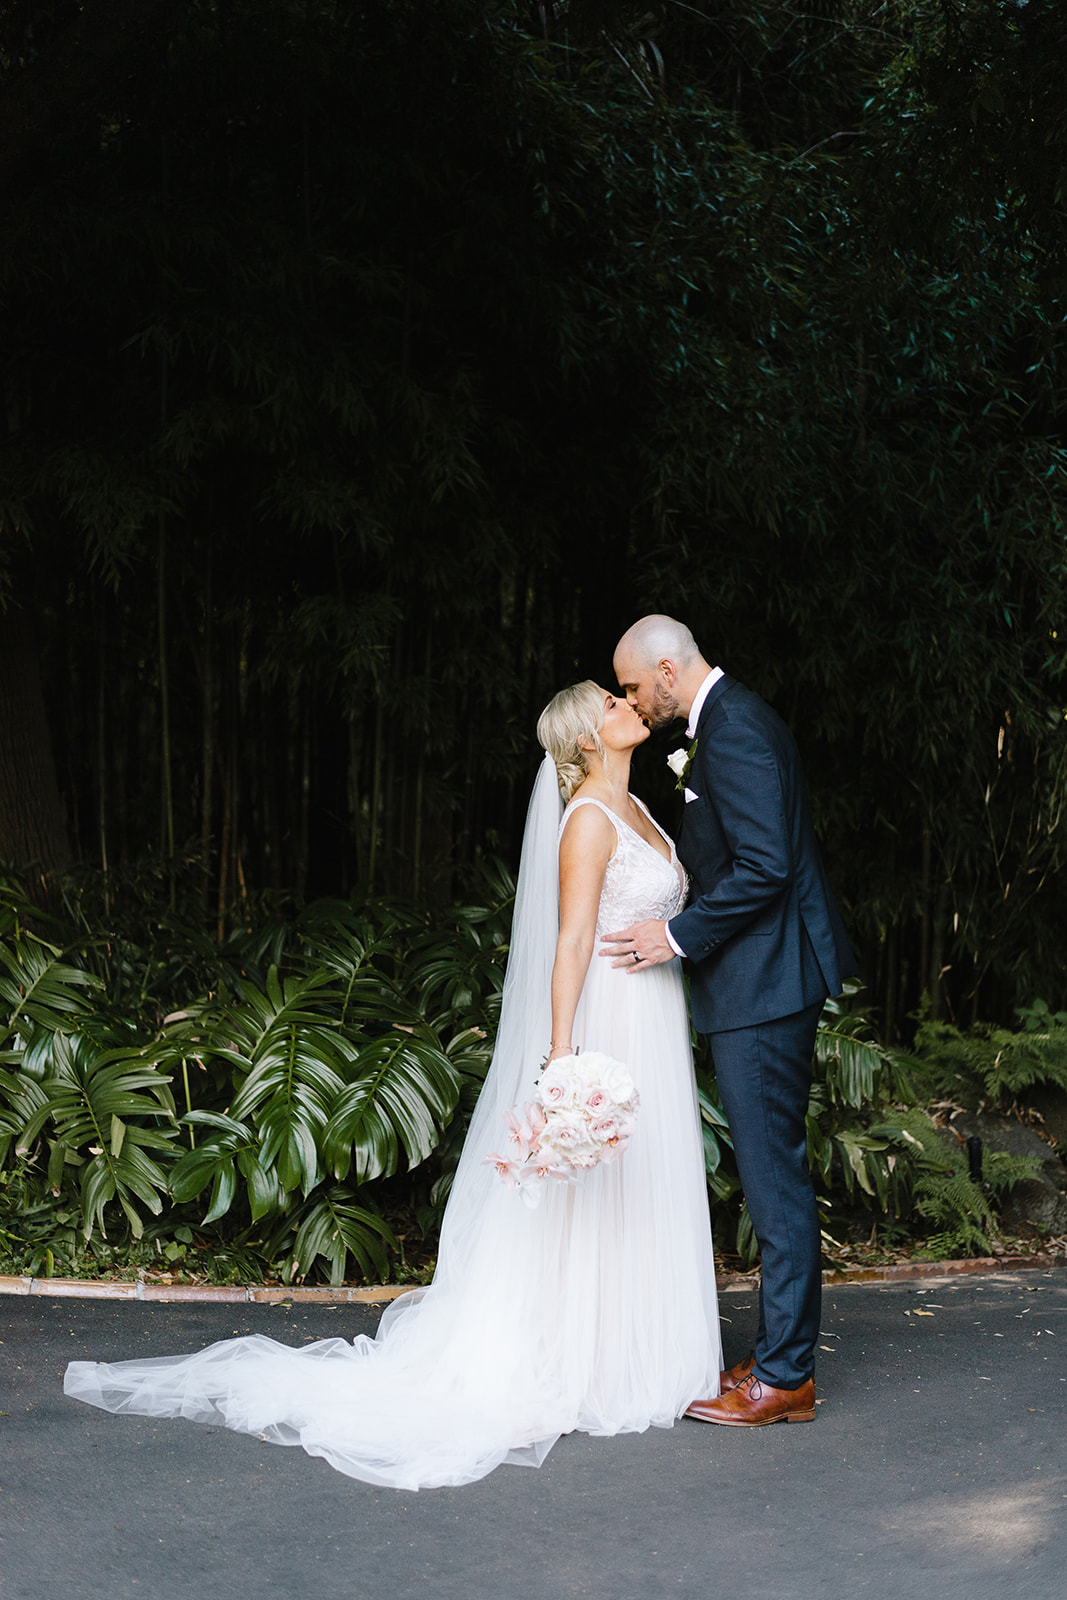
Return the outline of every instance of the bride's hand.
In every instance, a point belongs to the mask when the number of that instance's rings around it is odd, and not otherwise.
[[[574,1054],[573,1046],[569,1043],[553,1044],[546,1059],[546,1064],[550,1063],[557,1059],[568,1057]]]

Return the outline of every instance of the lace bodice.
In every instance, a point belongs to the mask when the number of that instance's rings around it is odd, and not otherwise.
[[[608,863],[599,905],[596,931],[598,937],[645,919],[667,919],[683,909],[688,895],[688,879],[678,859],[673,843],[650,815],[641,801],[636,801],[671,848],[669,862],[639,834],[601,802],[590,797],[575,800],[568,806],[560,826],[560,836],[575,810],[584,805],[595,805],[608,817],[617,832],[618,844],[614,854]]]

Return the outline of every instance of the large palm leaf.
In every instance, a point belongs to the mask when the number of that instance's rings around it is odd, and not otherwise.
[[[55,1035],[51,1074],[40,1087],[46,1097],[19,1135],[19,1151],[28,1151],[48,1122],[54,1129],[48,1176],[54,1188],[66,1165],[75,1166],[82,1207],[84,1236],[88,1239],[96,1227],[106,1237],[104,1211],[107,1204],[117,1199],[136,1238],[144,1231],[138,1203],[158,1215],[167,1186],[166,1174],[148,1152],[171,1154],[175,1132],[174,1110],[167,1079],[153,1061],[140,1058],[127,1048],[103,1048],[81,1036]]]
[[[86,992],[103,988],[100,980],[88,972],[63,962],[61,950],[30,934],[23,934],[0,946],[0,1045],[8,1046],[14,1039],[24,1045],[28,1035],[37,1029],[44,1035],[70,1030],[74,1019],[86,1013]],[[12,1052],[5,1050],[3,1059],[12,1060]],[[15,1053],[21,1057],[21,1047]]]
[[[240,1178],[244,1179],[253,1223],[283,1207],[285,1196],[276,1172],[262,1164],[255,1129],[227,1115],[205,1111],[193,1111],[182,1120],[186,1123],[206,1127],[211,1131],[202,1143],[183,1154],[175,1163],[170,1175],[170,1191],[175,1200],[183,1202],[195,1199],[210,1183],[211,1191],[209,1208],[201,1220],[205,1225],[216,1221],[228,1212],[237,1194]]]
[[[331,1284],[338,1285],[344,1281],[347,1258],[351,1255],[364,1278],[381,1280],[388,1270],[387,1247],[396,1248],[396,1241],[391,1230],[379,1216],[357,1203],[358,1196],[347,1187],[335,1185],[314,1197],[299,1220],[287,1277],[305,1277],[319,1256],[329,1261]]]
[[[403,1148],[409,1171],[432,1152],[460,1100],[461,1076],[442,1048],[432,1028],[407,1024],[362,1045],[354,1053],[349,1065],[349,1079],[338,1097],[325,1132],[324,1155],[336,1177],[344,1179],[352,1168],[358,1183],[395,1173]]]
[[[226,1111],[228,1126],[202,1112],[184,1120],[212,1128],[200,1152],[181,1157],[173,1176],[176,1198],[191,1198],[212,1182],[210,1219],[225,1214],[244,1176],[254,1218],[278,1206],[273,1181],[285,1193],[299,1188],[307,1197],[328,1168],[341,1179],[354,1167],[359,1181],[396,1172],[402,1149],[411,1167],[429,1155],[456,1108],[461,1076],[419,1014],[389,977],[366,965],[360,949],[343,929],[328,945],[333,957],[326,969],[307,971],[282,980],[272,968],[263,987],[242,983],[239,1005],[207,1006],[186,1014],[164,1039],[159,1056],[213,1058],[229,1064],[236,1091]]]
[[[158,1061],[214,1060],[228,1064],[236,1089],[223,1124],[215,1113],[195,1112],[184,1120],[192,1126],[201,1121],[215,1128],[199,1158],[182,1157],[175,1174],[179,1197],[192,1198],[211,1177],[214,1185],[209,1219],[223,1215],[233,1200],[239,1171],[246,1179],[255,1216],[274,1205],[274,1181],[286,1192],[299,1187],[306,1196],[321,1178],[319,1147],[330,1112],[343,1086],[347,1046],[331,1014],[338,1005],[337,989],[328,973],[304,974],[282,979],[275,967],[270,969],[263,987],[242,981],[238,1004],[210,1003],[184,1013],[155,1049]]]
[[[437,1029],[471,1026],[495,1027],[498,1022],[508,947],[500,938],[500,931],[485,908],[454,907],[449,915],[451,926],[423,934],[414,943],[407,971],[411,991],[418,994],[420,1010]]]

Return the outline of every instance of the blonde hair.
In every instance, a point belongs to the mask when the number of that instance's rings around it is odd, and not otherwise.
[[[603,760],[604,752],[599,735],[603,724],[605,709],[604,690],[592,680],[586,680],[559,691],[540,715],[537,726],[537,738],[555,764],[560,791],[565,801],[569,801],[575,791],[589,774],[588,752],[578,743],[581,738],[590,739]]]

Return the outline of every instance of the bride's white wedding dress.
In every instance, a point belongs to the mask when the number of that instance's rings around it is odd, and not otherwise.
[[[503,1110],[530,1096],[551,1036],[548,985],[556,927],[558,795],[547,758],[531,801],[500,1033],[489,1078],[475,1113],[445,1218],[435,1281],[389,1306],[375,1338],[329,1339],[295,1350],[259,1334],[218,1343],[190,1355],[104,1364],[72,1362],[64,1380],[67,1394],[117,1413],[187,1418],[302,1447],[353,1478],[405,1488],[463,1484],[506,1462],[539,1466],[558,1436],[575,1429],[602,1436],[672,1424],[692,1399],[717,1393],[720,1347],[708,1207],[685,1002],[679,961],[630,975],[593,953],[572,1036],[577,1048],[604,1052],[628,1064],[641,1098],[634,1138],[618,1162],[589,1170],[574,1185],[548,1180],[535,1210],[500,1182],[483,1158],[504,1139]],[[680,910],[685,898],[684,876],[671,845],[669,859],[608,811],[619,838],[599,903],[598,934]]]

